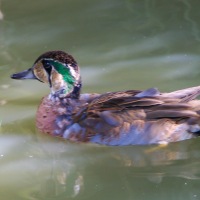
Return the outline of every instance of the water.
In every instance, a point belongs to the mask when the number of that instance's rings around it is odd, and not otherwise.
[[[144,89],[157,86],[162,91],[169,91],[199,85],[200,21],[199,2],[186,0],[151,0],[127,0],[123,1],[117,0],[104,1],[90,0],[80,1],[48,0],[38,1],[0,0],[0,141],[0,200],[35,199],[117,199],[135,199],[139,200],[148,199],[200,199],[200,166],[199,145],[200,139],[189,140],[164,146],[105,147],[96,145],[74,144],[55,138],[38,133],[35,128],[34,119],[36,110],[42,96],[49,94],[48,86],[35,81],[16,81],[9,78],[10,74],[31,67],[35,59],[45,51],[58,49],[67,51],[74,55],[80,65],[84,84],[83,92],[102,92],[129,89]]]

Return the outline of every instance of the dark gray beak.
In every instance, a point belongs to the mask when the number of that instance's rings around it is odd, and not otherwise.
[[[32,69],[31,68],[29,69],[24,71],[11,75],[11,78],[14,79],[20,79],[18,80],[23,79],[37,79],[37,78],[33,73]]]

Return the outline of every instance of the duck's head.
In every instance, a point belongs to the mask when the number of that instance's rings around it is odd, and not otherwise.
[[[81,84],[81,80],[79,68],[77,63],[74,58],[70,55],[62,51],[50,51],[43,54],[37,58],[32,67],[27,70],[17,73],[12,75],[11,78],[16,79],[35,79],[45,83],[48,83],[51,89],[51,93],[50,96],[55,97],[63,98],[64,97],[78,98],[80,94]]]

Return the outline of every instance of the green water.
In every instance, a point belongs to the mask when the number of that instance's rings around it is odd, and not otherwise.
[[[176,200],[200,199],[200,139],[196,139],[172,144],[164,147],[155,146],[129,147],[104,147],[95,145],[73,144],[38,133],[35,128],[34,119],[36,110],[41,98],[49,92],[48,86],[37,81],[18,81],[9,79],[10,74],[31,67],[35,59],[42,53],[49,50],[64,50],[74,55],[80,66],[83,79],[83,92],[102,92],[129,89],[143,89],[157,86],[162,91],[169,91],[199,85],[200,65],[200,14],[199,10],[200,2],[185,0],[108,0],[75,0],[33,0],[0,0],[0,141],[0,200],[42,199],[61,200],[67,199],[108,200],[112,199],[119,200],[167,199]]]

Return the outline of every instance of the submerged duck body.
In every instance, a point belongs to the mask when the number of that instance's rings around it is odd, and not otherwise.
[[[15,79],[36,79],[44,83],[48,83],[51,89],[51,93],[47,96],[43,98],[36,114],[36,126],[42,132],[57,136],[60,136],[71,141],[82,142],[91,142],[106,145],[136,145],[157,144],[173,142],[189,139],[197,136],[200,132],[200,101],[195,99],[200,93],[200,86],[185,89],[168,93],[160,93],[156,88],[151,88],[144,91],[136,90],[131,90],[116,92],[110,92],[103,94],[80,94],[81,88],[81,80],[79,68],[77,63],[72,56],[62,51],[51,51],[43,54],[36,60],[31,68],[25,71],[14,74],[11,77]]]

